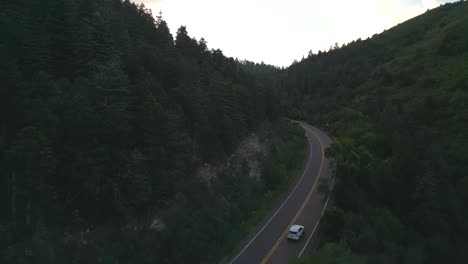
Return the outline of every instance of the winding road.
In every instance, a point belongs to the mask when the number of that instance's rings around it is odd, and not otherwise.
[[[329,179],[331,172],[328,161],[325,157],[325,149],[331,144],[331,139],[324,133],[320,130],[304,123],[298,123],[304,128],[310,147],[308,159],[302,174],[292,185],[284,198],[275,205],[271,213],[263,222],[258,225],[245,241],[241,244],[237,253],[228,264],[252,264],[279,263],[283,264],[288,263],[295,258],[310,250],[310,241],[314,234],[327,203],[325,195],[317,190],[320,179]],[[289,227],[294,224],[304,225],[305,229],[305,235],[298,241],[289,241],[286,237]]]

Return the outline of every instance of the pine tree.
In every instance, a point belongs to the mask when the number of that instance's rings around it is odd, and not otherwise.
[[[51,6],[47,27],[48,33],[50,37],[50,44],[53,69],[54,74],[59,77],[71,77],[73,73],[76,69],[75,60],[77,57],[74,49],[75,31],[76,27],[75,18],[75,8],[73,0],[55,0]]]

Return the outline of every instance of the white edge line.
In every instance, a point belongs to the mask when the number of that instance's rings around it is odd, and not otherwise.
[[[308,139],[310,147],[310,153],[308,162],[306,167],[300,179],[294,188],[285,200],[274,214],[261,229],[250,241],[230,262],[227,264],[232,264],[253,242],[262,232],[269,224],[278,213],[283,207],[290,198],[295,192],[298,187],[302,181],[309,167],[310,163],[312,159],[312,143],[305,127],[303,127],[306,132],[306,135]]]
[[[300,253],[298,257],[300,258],[304,252],[311,240],[318,226],[323,215],[325,210],[326,210],[327,206],[328,203],[331,195],[329,193],[329,195],[325,204],[322,210],[320,217],[315,226],[311,234],[306,242],[306,243]],[[332,183],[330,191],[331,192],[334,186],[334,183],[335,179],[333,176]],[[319,141],[320,143],[320,138]]]
[[[330,197],[328,197],[324,207],[322,210],[321,215],[314,228],[306,243],[300,253],[298,257],[300,258],[304,252],[309,243],[315,232],[318,226],[326,208]]]

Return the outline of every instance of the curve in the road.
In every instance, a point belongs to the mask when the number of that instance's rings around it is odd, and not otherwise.
[[[316,191],[319,179],[329,177],[328,161],[325,158],[323,149],[331,143],[330,138],[320,130],[300,122],[300,124],[305,129],[310,147],[309,159],[302,175],[294,186],[290,190],[288,195],[273,214],[263,224],[258,227],[256,232],[253,232],[249,241],[228,264],[240,263],[244,264],[251,263],[286,263],[290,260],[303,254],[316,230],[320,219],[329,200],[323,205],[324,195]],[[313,231],[309,235],[297,243],[292,243],[284,239],[291,224],[301,223],[306,226],[314,226]]]
[[[283,241],[287,234],[291,225],[295,224],[299,216],[300,216],[314,191],[315,191],[320,178],[324,163],[324,152],[323,145],[318,137],[314,134],[315,135],[321,147],[321,154],[322,154],[320,166],[318,173],[319,177],[316,177],[314,184],[311,189],[306,198],[297,212],[295,216],[291,221],[287,228],[285,229],[280,237],[275,244],[264,258],[261,263],[261,264],[265,264],[271,257],[271,256],[275,251],[281,242]],[[313,234],[314,233],[312,233],[309,238],[310,239],[306,239],[309,241]],[[301,252],[306,248],[307,244],[307,242],[302,251]],[[304,174],[307,170],[307,167],[304,172]],[[315,225],[318,225],[318,221],[317,224]],[[314,230],[315,232],[315,227]]]
[[[309,168],[312,157],[312,151],[310,151],[308,161],[304,171],[301,177],[297,183],[294,188],[289,194],[284,201],[271,217],[269,219],[256,234],[249,242],[229,263],[229,264],[233,264],[238,258],[239,256],[243,254],[246,249],[250,246],[263,231],[270,223],[273,219],[289,200],[292,195],[293,195],[303,179],[306,174],[307,169]],[[309,135],[307,135],[307,136],[309,143],[310,143]],[[311,149],[312,148],[312,144],[309,144]]]

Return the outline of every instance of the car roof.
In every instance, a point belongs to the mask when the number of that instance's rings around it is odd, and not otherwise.
[[[292,225],[289,230],[295,232],[296,232],[300,229],[298,228],[303,228],[303,226],[299,225]]]

